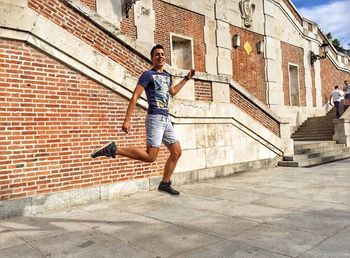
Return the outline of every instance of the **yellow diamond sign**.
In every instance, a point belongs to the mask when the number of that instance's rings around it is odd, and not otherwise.
[[[249,42],[246,42],[244,45],[244,49],[245,49],[248,55],[250,55],[250,54],[252,50],[252,48]]]

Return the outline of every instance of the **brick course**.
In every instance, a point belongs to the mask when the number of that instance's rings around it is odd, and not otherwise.
[[[257,104],[250,101],[243,96],[240,92],[235,89],[231,87],[230,90],[230,102],[237,106],[239,108],[244,112],[248,114],[276,135],[280,137],[280,127],[278,121],[271,117],[257,106]]]
[[[0,84],[0,127],[1,131],[0,140],[1,144],[0,179],[0,200],[11,199],[111,183],[126,180],[149,177],[162,174],[164,164],[168,154],[165,148],[161,148],[158,159],[155,163],[150,164],[121,157],[114,159],[100,158],[92,160],[89,156],[93,149],[110,140],[116,140],[119,147],[132,146],[137,146],[145,148],[145,135],[144,120],[146,111],[140,108],[134,111],[132,122],[132,131],[127,135],[121,131],[121,127],[128,104],[128,100],[71,69],[36,49],[22,42],[6,40],[0,40],[0,73],[2,80]]]
[[[232,48],[231,55],[232,53],[233,71],[233,79],[239,83],[252,94],[258,99],[262,102],[266,104],[266,94],[265,71],[265,66],[263,54],[258,54],[256,49],[256,45],[259,41],[263,41],[263,36],[231,25],[230,28],[231,37],[236,34],[240,35],[241,46],[237,48]],[[249,42],[253,49],[249,56],[242,46],[247,42]]]
[[[211,102],[212,100],[212,83],[209,81],[207,81],[195,80],[195,100],[200,101],[207,101]]]
[[[80,2],[81,2],[90,8],[91,10],[96,11],[96,0],[80,0]]]
[[[122,19],[120,24],[121,28],[121,31],[128,35],[131,38],[135,40],[136,40],[137,36],[137,29],[134,23],[134,6],[133,4],[130,10],[129,9],[128,17],[126,17],[126,11],[124,7],[125,5],[125,0],[121,0],[122,10]]]
[[[316,62],[321,62],[321,70],[322,92],[322,103],[325,104],[329,100],[329,96],[334,89],[335,84],[336,86],[337,84],[342,91],[344,84],[344,80],[346,80],[350,81],[350,74],[345,72],[343,72],[337,69],[331,61],[327,58]]]

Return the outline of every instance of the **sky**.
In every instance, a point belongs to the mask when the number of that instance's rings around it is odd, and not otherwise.
[[[299,13],[304,17],[318,24],[321,29],[325,34],[329,32],[332,34],[333,38],[337,38],[345,49],[349,49],[350,47],[350,27],[350,0],[291,0],[296,7]]]

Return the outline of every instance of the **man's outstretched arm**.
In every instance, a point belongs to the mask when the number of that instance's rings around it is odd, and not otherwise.
[[[195,70],[193,69],[191,69],[188,73],[183,80],[180,81],[177,85],[173,86],[169,89],[169,93],[173,96],[177,94],[182,88],[186,83],[188,80],[192,79],[192,78],[195,74]]]
[[[137,102],[137,101],[143,92],[144,91],[144,87],[138,84],[135,89],[133,93],[132,97],[129,102],[129,103],[125,117],[122,127],[122,130],[126,133],[128,133],[129,132],[131,127],[130,122],[132,113],[136,106]]]

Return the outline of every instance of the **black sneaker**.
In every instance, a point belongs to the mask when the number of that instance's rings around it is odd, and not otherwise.
[[[116,144],[114,142],[110,142],[105,145],[95,150],[91,155],[92,158],[97,158],[95,157],[103,156],[115,158],[116,152],[116,148],[117,150]]]
[[[171,195],[179,195],[180,193],[171,187],[171,181],[167,182],[160,182],[158,189],[158,191],[165,192]]]

